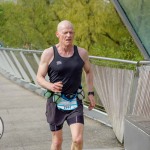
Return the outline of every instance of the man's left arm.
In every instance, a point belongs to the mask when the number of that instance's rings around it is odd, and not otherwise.
[[[92,110],[95,106],[96,103],[95,102],[94,94],[93,79],[93,74],[91,66],[89,59],[88,53],[86,52],[85,51],[84,58],[84,69],[86,77],[86,80],[88,92],[88,98],[90,102],[89,109],[90,110]]]

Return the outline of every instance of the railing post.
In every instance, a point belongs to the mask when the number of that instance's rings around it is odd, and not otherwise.
[[[37,86],[38,84],[36,80],[36,75],[28,61],[24,55],[23,52],[20,52],[20,54],[29,72],[32,78],[32,79]]]
[[[6,51],[4,51],[4,54],[8,61],[11,67],[14,71],[16,77],[21,78],[22,78],[18,70],[8,55]]]
[[[24,70],[20,63],[12,51],[10,51],[11,54],[16,64],[19,69],[19,70],[21,73],[21,74],[25,81],[30,82],[32,81],[30,79]]]
[[[136,69],[136,70],[134,74],[134,78],[132,84],[132,89],[130,93],[131,93],[130,96],[130,100],[129,101],[127,115],[131,115],[133,113],[133,109],[135,101],[136,94],[138,85],[139,74],[139,70],[137,66]]]
[[[13,70],[7,60],[7,59],[3,53],[3,51],[0,51],[0,53],[2,60],[2,66],[3,70],[4,70],[12,75],[16,75],[15,74]]]
[[[33,53],[33,55],[37,64],[39,65],[40,61],[37,55],[35,54],[37,53]]]

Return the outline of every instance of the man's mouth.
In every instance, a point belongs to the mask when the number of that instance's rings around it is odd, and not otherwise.
[[[66,41],[71,41],[71,39],[66,39]]]

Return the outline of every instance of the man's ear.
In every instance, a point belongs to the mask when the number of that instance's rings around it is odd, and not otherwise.
[[[56,37],[59,38],[59,34],[60,33],[56,32]]]

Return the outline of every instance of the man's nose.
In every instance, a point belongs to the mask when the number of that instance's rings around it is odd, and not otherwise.
[[[71,36],[71,33],[69,32],[68,31],[67,36]]]

